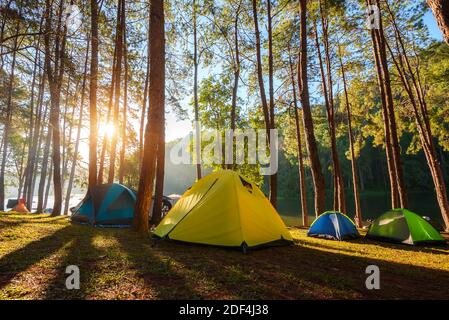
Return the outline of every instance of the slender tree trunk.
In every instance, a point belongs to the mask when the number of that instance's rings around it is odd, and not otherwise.
[[[19,185],[18,190],[17,197],[19,200],[22,194],[22,189],[24,186],[25,171],[24,169],[25,151],[27,143],[30,137],[31,132],[31,128],[29,128],[26,132],[25,139],[22,145],[21,156],[20,164],[19,164],[17,172],[17,176],[19,179]]]
[[[357,227],[362,228],[363,224],[361,209],[359,190],[359,185],[358,170],[355,153],[354,146],[354,138],[352,126],[352,116],[347,87],[345,67],[344,68],[342,53],[340,45],[338,46],[339,52],[339,59],[343,82],[344,90],[345,103],[348,122],[348,137],[350,145],[351,163],[352,178],[353,186],[356,221]]]
[[[272,29],[271,1],[272,0],[268,0],[267,3],[268,32],[268,51],[269,73],[269,112],[270,118],[269,127],[271,130],[275,129],[275,118],[274,111],[275,107],[274,94],[274,80],[273,73],[274,73],[273,66],[273,52]],[[270,191],[269,198],[272,205],[276,208],[277,206],[277,173],[275,173],[270,175]],[[273,158],[274,155],[270,151],[270,161],[277,161],[278,159]],[[270,148],[271,146],[271,140],[270,142]]]
[[[271,2],[269,2],[267,7],[268,11],[268,20],[269,24],[268,28],[269,48],[268,52],[269,66],[269,90],[270,102],[268,103],[267,101],[263,76],[260,35],[258,19],[258,14],[257,1],[253,0],[252,4],[256,43],[256,63],[258,82],[266,130],[267,136],[267,147],[270,148],[271,144],[271,140],[270,129],[274,129],[274,103],[273,80],[273,66],[271,26]],[[270,177],[270,202],[275,208],[277,204],[277,175],[273,173]],[[277,161],[277,159],[272,159],[273,153],[270,152],[270,161]]]
[[[393,95],[391,87],[391,83],[386,51],[386,41],[383,29],[382,19],[380,19],[380,27],[377,31],[381,66],[383,72],[387,106],[390,128],[392,148],[392,153],[397,179],[400,204],[402,208],[408,208],[408,199],[406,189],[400,152],[400,148],[394,109]],[[376,0],[377,6],[381,7],[380,1]]]
[[[148,44],[147,49],[146,74],[145,76],[144,89],[142,106],[141,111],[140,125],[139,136],[139,168],[142,164],[141,161],[143,157],[144,136],[145,122],[145,117],[147,114],[147,107],[149,79],[150,63],[150,49]],[[149,38],[149,30],[148,33],[147,42],[149,43],[150,39]],[[150,14],[148,14],[149,20],[150,18]],[[150,23],[149,21],[148,26]]]
[[[62,17],[64,10],[64,1],[61,0],[58,11],[58,22],[54,39],[51,38],[52,22],[52,17],[53,13],[51,1],[46,0],[44,41],[45,45],[45,70],[48,80],[50,92],[50,121],[52,128],[53,149],[52,153],[53,167],[54,201],[52,216],[60,215],[62,204],[62,180],[61,173],[60,126],[59,122],[60,112],[60,98],[61,86],[64,72],[67,26],[63,26]],[[52,54],[52,47],[51,40],[54,40],[54,54]],[[73,0],[69,3],[74,4]]]
[[[127,137],[126,133],[127,123],[127,110],[128,88],[128,73],[129,73],[127,45],[126,40],[126,30],[124,30],[124,62],[125,66],[124,83],[123,111],[122,128],[122,141],[120,155],[119,179],[119,183],[124,184],[125,164],[125,159],[126,143]]]
[[[445,0],[427,0],[427,3],[431,9],[435,18],[440,29],[443,34],[443,37],[446,43],[449,45],[449,1]]]
[[[12,93],[14,85],[15,72],[16,58],[17,36],[14,41],[11,66],[11,71],[9,79],[7,98],[6,109],[6,114],[4,126],[3,130],[2,151],[2,158],[0,168],[0,211],[4,211],[5,193],[5,173],[8,150],[8,145],[12,119],[14,105],[12,99]],[[16,31],[16,35],[20,34],[19,33],[20,27],[20,22],[17,22]]]
[[[50,124],[49,123],[45,142],[45,145],[42,162],[40,177],[38,189],[38,202],[37,204],[36,213],[42,213],[45,208],[44,206],[45,186],[46,179],[47,175],[49,158],[50,154],[51,140],[52,132]]]
[[[306,139],[306,144],[309,156],[313,180],[315,197],[315,215],[317,216],[325,211],[325,187],[324,178],[318,152],[317,144],[315,139],[313,122],[310,104],[307,69],[308,54],[307,51],[307,0],[300,0],[300,55],[298,67],[298,82],[300,89],[300,98],[303,110],[303,122]]]
[[[125,26],[125,0],[119,0],[118,4],[117,21],[117,40],[116,44],[117,52],[116,78],[115,83],[115,91],[113,126],[114,124],[115,131],[111,138],[110,155],[109,157],[110,161],[109,166],[108,183],[113,183],[115,176],[115,168],[117,144],[118,137],[119,119],[119,111],[121,88],[121,80],[123,52],[123,42]]]
[[[71,142],[71,131],[73,126],[70,124],[70,120],[68,119],[68,115],[70,96],[70,89],[72,78],[70,74],[68,74],[66,92],[64,96],[65,100],[62,118],[62,136],[61,155],[62,171],[61,175],[61,179],[62,189],[64,190],[65,183],[66,173],[67,168],[66,163],[68,160],[68,156],[67,154],[69,145]],[[72,112],[69,114],[72,115],[73,120],[73,115],[76,107],[72,107]],[[76,84],[74,93],[78,91],[78,84]],[[67,128],[69,132],[67,135]]]
[[[255,32],[256,48],[256,65],[259,88],[263,113],[266,126],[267,133],[267,137],[270,137],[269,131],[269,127],[267,124],[271,123],[270,122],[269,109],[265,91],[265,86],[263,76],[262,62],[261,51],[261,47],[260,34],[258,20],[257,0],[252,0],[253,16]]]
[[[392,194],[392,203],[394,209],[398,207],[405,208],[408,206],[408,202],[404,180],[401,160],[400,157],[400,149],[397,131],[397,127],[395,117],[392,91],[386,51],[386,42],[383,29],[382,20],[381,18],[379,28],[371,30],[373,41],[373,46],[375,54],[375,59],[382,101],[385,126],[386,147],[387,155],[387,161],[389,168],[390,181]],[[380,2],[376,0],[376,4],[380,10]],[[396,195],[396,191],[399,196],[399,202]],[[371,4],[371,0],[368,0],[368,4]]]
[[[35,136],[37,137],[39,132],[35,126],[36,123],[35,118],[37,119],[38,115],[38,110],[34,111],[35,93],[35,89],[38,70],[37,70],[39,55],[39,50],[37,47],[35,54],[33,72],[31,87],[30,102],[29,107],[30,117],[28,126],[30,131],[28,142],[28,147],[27,160],[24,175],[24,187],[21,195],[18,196],[26,199],[26,206],[31,209],[31,205],[30,200],[28,196],[29,189],[31,186],[32,175],[31,168],[33,141]]]
[[[391,140],[389,118],[387,114],[386,101],[386,97],[384,85],[384,79],[380,62],[379,51],[374,28],[371,31],[371,35],[373,46],[373,53],[375,61],[375,65],[377,73],[378,83],[380,94],[384,126],[385,146],[386,157],[387,163],[387,167],[390,184],[391,202],[392,208],[398,208],[399,206],[397,179],[392,153]],[[370,1],[366,2],[371,5]]]
[[[396,18],[387,1],[386,4],[395,32],[399,55],[399,59],[396,59],[394,54],[387,42],[386,43],[403,85],[412,106],[419,137],[429,168],[434,184],[438,203],[447,230],[449,230],[449,206],[445,181],[441,166],[438,160],[428,113],[427,103],[425,98],[425,94],[420,81],[419,66],[414,70],[410,62],[400,30],[396,22]]]
[[[116,70],[117,62],[117,47],[115,47],[114,50],[112,69],[111,84],[110,88],[107,113],[106,120],[106,124],[110,125],[112,111],[114,102],[114,97],[116,77],[117,68]],[[103,138],[99,162],[98,179],[97,183],[100,185],[103,184],[105,165],[105,161],[106,153],[109,143],[109,137],[106,133]],[[117,33],[115,41],[117,44],[118,35]]]
[[[295,123],[296,130],[297,146],[297,153],[299,181],[300,200],[302,215],[302,222],[303,226],[308,226],[308,213],[306,193],[305,176],[304,164],[302,150],[302,143],[300,123],[298,107],[298,102],[294,68],[291,51],[289,46],[289,61],[291,82],[292,86]]]
[[[194,52],[193,56],[194,72],[194,89],[193,87],[194,95],[194,105],[195,127],[195,144],[197,177],[198,181],[202,177],[201,166],[201,152],[200,137],[201,135],[199,123],[199,115],[198,92],[198,74],[199,64],[198,51],[197,28],[197,7],[196,0],[193,0],[193,24]]]
[[[70,200],[73,183],[75,175],[75,171],[77,163],[79,148],[79,144],[81,135],[82,127],[84,106],[85,94],[87,75],[87,71],[89,52],[89,36],[87,42],[86,54],[85,59],[83,75],[81,97],[78,122],[77,125],[77,132],[74,149],[70,174],[66,193],[64,211],[64,215],[68,214]]]
[[[28,200],[27,201],[26,205],[31,211],[34,188],[33,182],[34,178],[34,172],[37,148],[38,143],[41,131],[40,125],[42,113],[42,102],[41,95],[44,88],[44,75],[39,72],[41,71],[37,72],[39,76],[38,85],[39,87],[37,97],[36,110],[34,113],[34,92],[35,80],[36,74],[33,75],[32,87],[32,91],[30,103],[30,109],[31,113],[30,122],[30,127],[34,128],[32,136],[30,136],[30,141],[28,153],[28,157],[26,170],[25,177],[25,188],[23,193],[23,197]],[[40,49],[36,49],[35,64],[38,66]]]
[[[44,202],[43,206],[44,210],[47,209],[48,205],[48,201],[51,187],[51,183],[54,172],[53,167],[54,167],[53,162],[50,162],[50,167],[48,175],[48,180],[46,184],[45,191]],[[52,213],[53,215],[53,212]]]
[[[154,203],[151,224],[156,225],[160,222],[162,213],[162,204],[164,185],[165,160],[165,129],[160,133],[157,149],[156,180]],[[162,116],[162,120],[165,126],[165,118],[163,113]]]
[[[331,142],[331,159],[333,170],[333,210],[338,211],[340,206],[339,201],[338,191],[339,187],[338,177],[335,159],[335,145],[334,134],[333,111],[330,105],[329,101],[329,97],[328,88],[326,80],[326,75],[324,70],[324,66],[321,52],[321,48],[319,42],[319,37],[317,29],[316,23],[314,20],[315,36],[315,42],[317,50],[317,53],[320,70],[322,87],[329,129],[329,135]]]
[[[235,53],[234,62],[234,80],[232,92],[231,113],[231,129],[234,134],[236,127],[236,116],[237,102],[238,92],[240,73],[240,56],[239,39],[238,26],[239,18],[241,7],[241,2],[240,2],[237,9],[235,18],[234,23],[234,55]],[[235,168],[234,156],[230,159],[232,163],[228,163],[227,168],[231,169]],[[234,137],[232,140],[231,147],[233,151],[232,154],[234,155]]]
[[[97,112],[97,92],[98,70],[98,46],[99,42],[98,27],[98,15],[99,13],[97,0],[90,0],[91,8],[91,51],[90,72],[89,95],[89,112],[90,122],[89,145],[89,164],[88,187],[89,191],[91,191],[93,187],[97,185],[97,143],[98,135]]]
[[[323,32],[324,54],[326,66],[327,82],[327,89],[324,94],[328,96],[327,101],[327,111],[331,145],[331,152],[333,169],[334,183],[334,208],[341,212],[346,212],[346,205],[344,187],[344,183],[337,149],[336,138],[335,110],[333,92],[333,85],[331,61],[329,39],[329,34],[328,30],[329,26],[325,4],[320,0],[319,4],[320,6],[320,13]],[[321,63],[322,80],[326,83],[326,77],[322,65],[322,61],[320,57]],[[316,37],[318,37],[318,32],[315,27]],[[319,52],[319,43],[317,39],[317,45]]]
[[[165,82],[165,48],[164,25],[164,4],[163,0],[151,0],[150,27],[150,86],[149,95],[151,103],[151,107],[148,114],[148,121],[145,134],[144,152],[138,191],[134,222],[134,226],[137,231],[147,234],[149,230],[149,213],[151,206],[155,175],[156,157],[157,145],[164,128]]]
[[[33,158],[30,165],[31,171],[31,184],[28,190],[27,199],[31,199],[30,201],[32,202],[34,198],[36,179],[37,179],[38,165],[38,160],[39,150],[41,150],[42,141],[44,138],[44,126],[43,124],[47,116],[48,109],[48,105],[43,106],[44,93],[45,89],[45,75],[43,72],[41,75],[41,83],[39,91],[38,108],[38,114],[35,125],[36,131],[35,139],[33,142],[33,150],[32,152]],[[32,204],[27,207],[31,210]]]

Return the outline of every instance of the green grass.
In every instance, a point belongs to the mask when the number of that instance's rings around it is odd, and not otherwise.
[[[245,255],[240,252],[212,247],[188,245],[154,240],[125,229],[103,229],[70,224],[64,217],[52,218],[47,215],[22,215],[10,213],[0,213],[0,299],[385,299],[424,298],[449,299],[449,248],[413,247],[374,242],[363,239],[347,242],[328,241],[306,237],[306,229],[290,229],[296,241],[292,246],[263,249]],[[365,268],[371,264],[379,265],[381,272],[381,289],[370,291],[365,288]],[[81,290],[65,290],[65,268],[69,265],[80,266]]]

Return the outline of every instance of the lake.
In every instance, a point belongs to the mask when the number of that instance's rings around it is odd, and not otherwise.
[[[362,216],[364,220],[376,218],[391,208],[390,198],[389,194],[378,192],[363,193],[360,198],[362,210]],[[422,216],[428,216],[442,223],[444,223],[434,194],[428,193],[409,193],[409,207],[408,209]],[[278,211],[287,225],[301,225],[302,223],[300,204],[299,199],[280,198],[278,201]],[[353,219],[355,215],[354,202],[353,196],[347,196],[347,215]],[[327,195],[326,206],[327,210],[332,210],[332,196]],[[313,198],[307,199],[309,212],[313,213]],[[309,214],[309,222],[313,222],[314,216]]]
[[[361,198],[362,216],[364,220],[369,219],[373,219],[378,217],[390,208],[390,199],[389,194],[380,192],[368,192],[361,194]],[[436,199],[434,194],[428,193],[409,193],[410,210],[422,216],[428,216],[442,223],[443,222]],[[278,198],[278,211],[286,224],[290,226],[297,226],[302,224],[302,220],[299,199],[293,198]],[[353,219],[355,214],[353,195],[347,196],[347,214]],[[70,207],[76,206],[84,197],[84,194],[73,194],[70,200]],[[310,223],[314,220],[313,209],[313,198],[308,198],[309,218]],[[326,206],[327,210],[332,210],[332,197],[329,193],[326,198]],[[53,198],[51,195],[48,200],[48,207],[51,207],[53,203]],[[37,204],[37,196],[33,200],[33,210]]]

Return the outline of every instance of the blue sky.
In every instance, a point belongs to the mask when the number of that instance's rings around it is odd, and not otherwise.
[[[435,19],[432,14],[430,10],[429,10],[425,16],[424,19],[425,24],[426,24],[429,29],[430,33],[431,36],[437,40],[443,40],[442,34],[437,24]]]

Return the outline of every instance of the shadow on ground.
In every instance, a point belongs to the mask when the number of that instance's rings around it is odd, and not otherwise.
[[[238,251],[153,240],[125,229],[101,229],[76,225],[65,225],[53,233],[33,241],[18,249],[0,257],[0,293],[12,285],[20,286],[21,276],[40,272],[45,274],[41,281],[22,283],[32,287],[24,297],[47,299],[405,299],[447,299],[449,295],[449,271],[426,267],[422,267],[388,261],[378,257],[373,259],[369,253],[364,254],[359,251],[379,245],[400,252],[416,251],[416,253],[437,254],[443,263],[449,259],[447,248],[441,251],[437,248],[416,248],[368,241],[363,239],[351,242],[349,248],[339,248],[331,241],[317,243],[308,241],[305,236],[298,240],[295,245],[257,250],[245,255]],[[69,265],[78,265],[81,272],[81,290],[66,290],[65,285],[66,275],[65,268]],[[373,264],[379,266],[381,273],[381,290],[366,290],[366,267]],[[34,266],[48,259],[48,263],[38,268]],[[8,293],[8,297],[15,298],[14,293]]]

